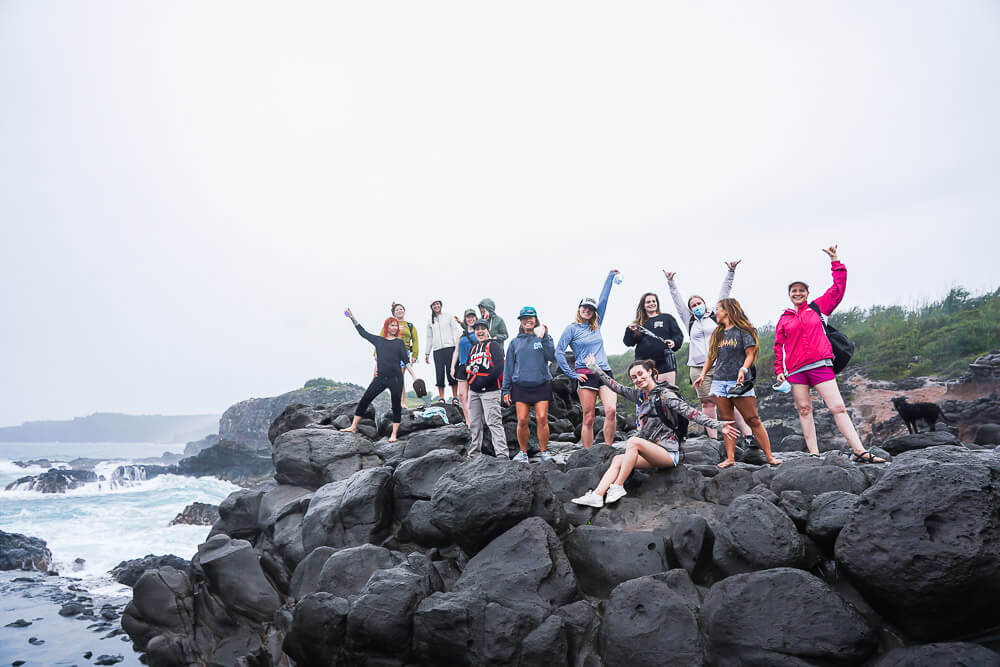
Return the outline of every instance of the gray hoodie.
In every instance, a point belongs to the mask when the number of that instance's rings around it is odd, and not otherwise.
[[[509,337],[506,325],[503,319],[496,314],[495,302],[489,298],[483,298],[478,305],[486,310],[489,314],[490,332],[490,336],[502,343]]]

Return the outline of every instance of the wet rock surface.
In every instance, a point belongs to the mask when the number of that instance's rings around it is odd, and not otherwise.
[[[221,664],[296,665],[788,665],[919,664],[923,660],[992,660],[990,631],[1000,623],[994,602],[1000,592],[1000,487],[1000,454],[991,449],[933,445],[901,451],[890,464],[858,466],[826,442],[822,458],[807,457],[791,433],[781,467],[759,465],[750,450],[738,452],[738,466],[719,471],[720,445],[701,436],[688,441],[696,461],[673,469],[635,472],[626,482],[627,496],[599,510],[568,502],[595,485],[617,449],[601,445],[585,451],[554,441],[558,462],[518,464],[489,457],[468,461],[466,426],[411,420],[409,433],[392,445],[372,431],[347,437],[334,430],[354,409],[344,405],[290,407],[271,426],[277,480],[259,488],[238,491],[222,502],[211,535],[185,570],[167,566],[141,573],[121,623],[153,667],[202,661]],[[563,433],[580,426],[568,379],[553,403]]]

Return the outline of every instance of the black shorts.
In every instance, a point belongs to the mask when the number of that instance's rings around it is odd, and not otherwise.
[[[465,365],[458,363],[460,364],[456,364],[454,376],[456,380],[461,381],[467,381],[467,370]]]
[[[584,382],[577,381],[577,385],[578,389],[586,389],[599,390],[601,386],[605,386],[596,373],[589,373],[587,377],[589,378]],[[614,377],[612,370],[606,370],[602,369],[606,375],[613,379]],[[575,369],[575,373],[579,373],[582,369]]]
[[[543,384],[532,387],[527,387],[517,383],[512,383],[510,396],[512,401],[517,402],[532,404],[539,402],[552,400],[552,386],[550,381]]]

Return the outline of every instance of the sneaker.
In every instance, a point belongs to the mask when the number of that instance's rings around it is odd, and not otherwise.
[[[548,450],[540,452],[540,462],[554,461],[554,457]]]
[[[512,461],[522,463],[529,463],[529,459],[527,453],[522,451],[520,451],[513,457]]]
[[[605,504],[610,504],[615,502],[621,498],[627,495],[627,493],[623,486],[611,484],[607,492],[605,500]]]
[[[452,398],[451,400],[451,404],[457,406],[461,407],[461,401],[457,398]]]
[[[584,495],[573,499],[570,501],[576,504],[599,508],[603,507],[604,503],[603,499],[592,490],[588,490]]]

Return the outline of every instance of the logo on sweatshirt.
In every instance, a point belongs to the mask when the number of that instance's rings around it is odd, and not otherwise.
[[[533,347],[533,349],[538,350],[543,349],[543,347],[542,343],[538,342],[534,342]]]
[[[653,323],[654,328],[661,328],[663,327],[663,323],[662,321],[658,321]]]

